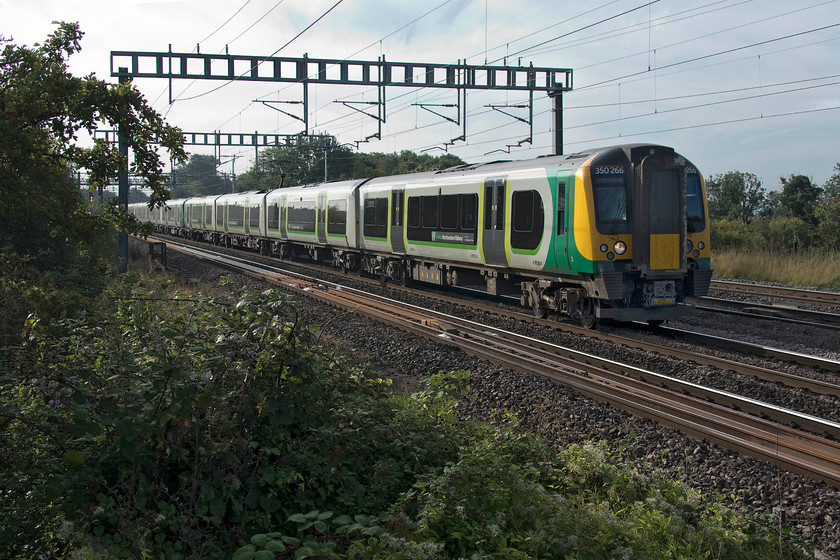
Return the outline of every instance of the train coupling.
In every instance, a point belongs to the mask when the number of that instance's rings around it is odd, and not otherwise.
[[[646,307],[653,307],[671,305],[676,305],[677,301],[677,297],[675,281],[671,280],[657,280],[659,281],[648,282],[644,287],[644,301]]]

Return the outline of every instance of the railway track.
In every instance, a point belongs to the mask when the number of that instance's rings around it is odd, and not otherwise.
[[[787,386],[804,388],[816,393],[836,396],[840,397],[840,385],[807,378],[689,350],[683,350],[660,344],[620,335],[613,332],[607,333],[549,319],[537,318],[528,313],[503,309],[493,305],[471,302],[470,307],[509,317],[516,317],[524,321],[551,327],[556,329],[680,359],[752,376],[775,383],[781,383]],[[764,357],[780,361],[813,367],[832,372],[840,372],[840,361],[750,343],[666,326],[652,327],[645,325],[636,325],[638,329],[715,349],[725,349],[730,351]],[[435,299],[463,305],[462,300],[443,295],[437,294]]]
[[[517,306],[489,302],[481,298],[471,297],[467,303],[463,297],[450,295],[440,290],[425,289],[422,294],[442,302],[460,306],[467,305],[472,309],[507,318],[511,318],[557,330],[642,350],[648,352],[750,376],[770,382],[808,390],[814,393],[840,397],[840,385],[740,362],[698,351],[684,350],[611,332],[604,332],[585,328],[570,322],[565,322],[550,318],[539,318]],[[831,372],[840,372],[840,361],[719,337],[671,327],[649,327],[645,325],[638,325],[634,328],[716,350],[723,349],[728,351],[812,367]],[[289,263],[248,253],[248,260],[267,263],[271,266]],[[203,243],[166,238],[166,242],[201,248],[209,247]],[[398,293],[415,294],[415,289],[392,284],[387,284],[390,290]],[[213,247],[213,251],[237,257],[243,255],[241,250]],[[355,281],[372,286],[382,285],[380,281],[362,277],[354,277]],[[328,274],[336,275],[335,271],[329,269]],[[325,270],[321,267],[316,267],[319,273]],[[296,267],[305,264],[295,262]]]
[[[739,295],[764,297],[779,300],[794,301],[807,304],[840,307],[840,293],[821,291],[780,286],[775,286],[718,280],[713,280],[709,289],[716,291]]]
[[[685,433],[767,461],[840,488],[840,424],[817,418],[809,415],[672,378],[661,374],[440,313],[314,279],[291,275],[275,267],[268,268],[236,257],[225,257],[194,248],[179,249],[229,268],[274,282],[286,289],[332,305],[347,308],[400,329],[458,347],[467,353],[524,373],[539,375],[569,386],[581,393],[638,416],[649,418]]]
[[[800,325],[805,325],[836,330],[840,330],[840,314],[799,308],[789,304],[765,304],[707,297],[697,298],[695,306],[698,310],[757,318],[768,319]]]
[[[835,311],[840,305],[840,293],[797,288],[728,281],[716,280],[711,283],[711,291],[730,296],[749,297],[751,301],[707,296],[693,300],[696,308],[703,311],[749,317],[769,319],[780,322],[836,330],[840,330],[840,315]],[[769,300],[773,303],[756,303],[754,298]],[[822,309],[805,309],[803,305]]]

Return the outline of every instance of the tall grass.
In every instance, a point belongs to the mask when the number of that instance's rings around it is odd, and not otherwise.
[[[713,251],[712,266],[715,277],[780,283],[840,289],[840,254],[836,251],[822,251],[815,249],[804,252],[785,253],[731,248]]]

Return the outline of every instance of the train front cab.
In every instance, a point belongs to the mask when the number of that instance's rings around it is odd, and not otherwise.
[[[670,148],[653,145],[637,145],[608,149],[594,156],[578,173],[586,192],[591,193],[592,205],[586,209],[579,199],[575,203],[575,242],[583,261],[588,260],[592,275],[587,287],[591,298],[598,303],[593,311],[596,318],[608,318],[624,321],[658,322],[683,316],[692,310],[685,297],[707,294],[711,274],[707,213],[702,179],[694,166]]]

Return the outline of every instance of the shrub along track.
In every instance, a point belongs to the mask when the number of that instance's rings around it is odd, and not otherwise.
[[[524,428],[533,430],[559,445],[590,439],[605,440],[615,455],[638,463],[639,468],[661,469],[671,476],[683,478],[702,492],[717,491],[732,497],[758,513],[783,513],[801,536],[816,543],[818,549],[830,554],[840,554],[840,500],[836,491],[800,476],[687,437],[582,397],[574,391],[531,376],[518,374],[509,369],[471,358],[458,350],[425,341],[366,320],[357,313],[349,314],[318,305],[307,303],[301,307],[311,320],[321,325],[324,336],[340,342],[345,350],[389,376],[410,384],[414,378],[444,370],[463,369],[472,371],[471,382],[474,398],[461,404],[464,416],[488,418],[500,411],[514,412]],[[529,334],[584,348],[592,354],[637,362],[650,369],[671,370],[693,377],[715,379],[729,375],[703,365],[696,365],[574,334],[516,320],[499,320]],[[170,264],[183,268],[182,274],[212,283],[221,273],[212,267],[194,263],[185,266],[186,259],[171,253]],[[432,303],[459,315],[473,314],[485,320],[487,313],[467,311],[462,305],[456,308],[448,303]]]

